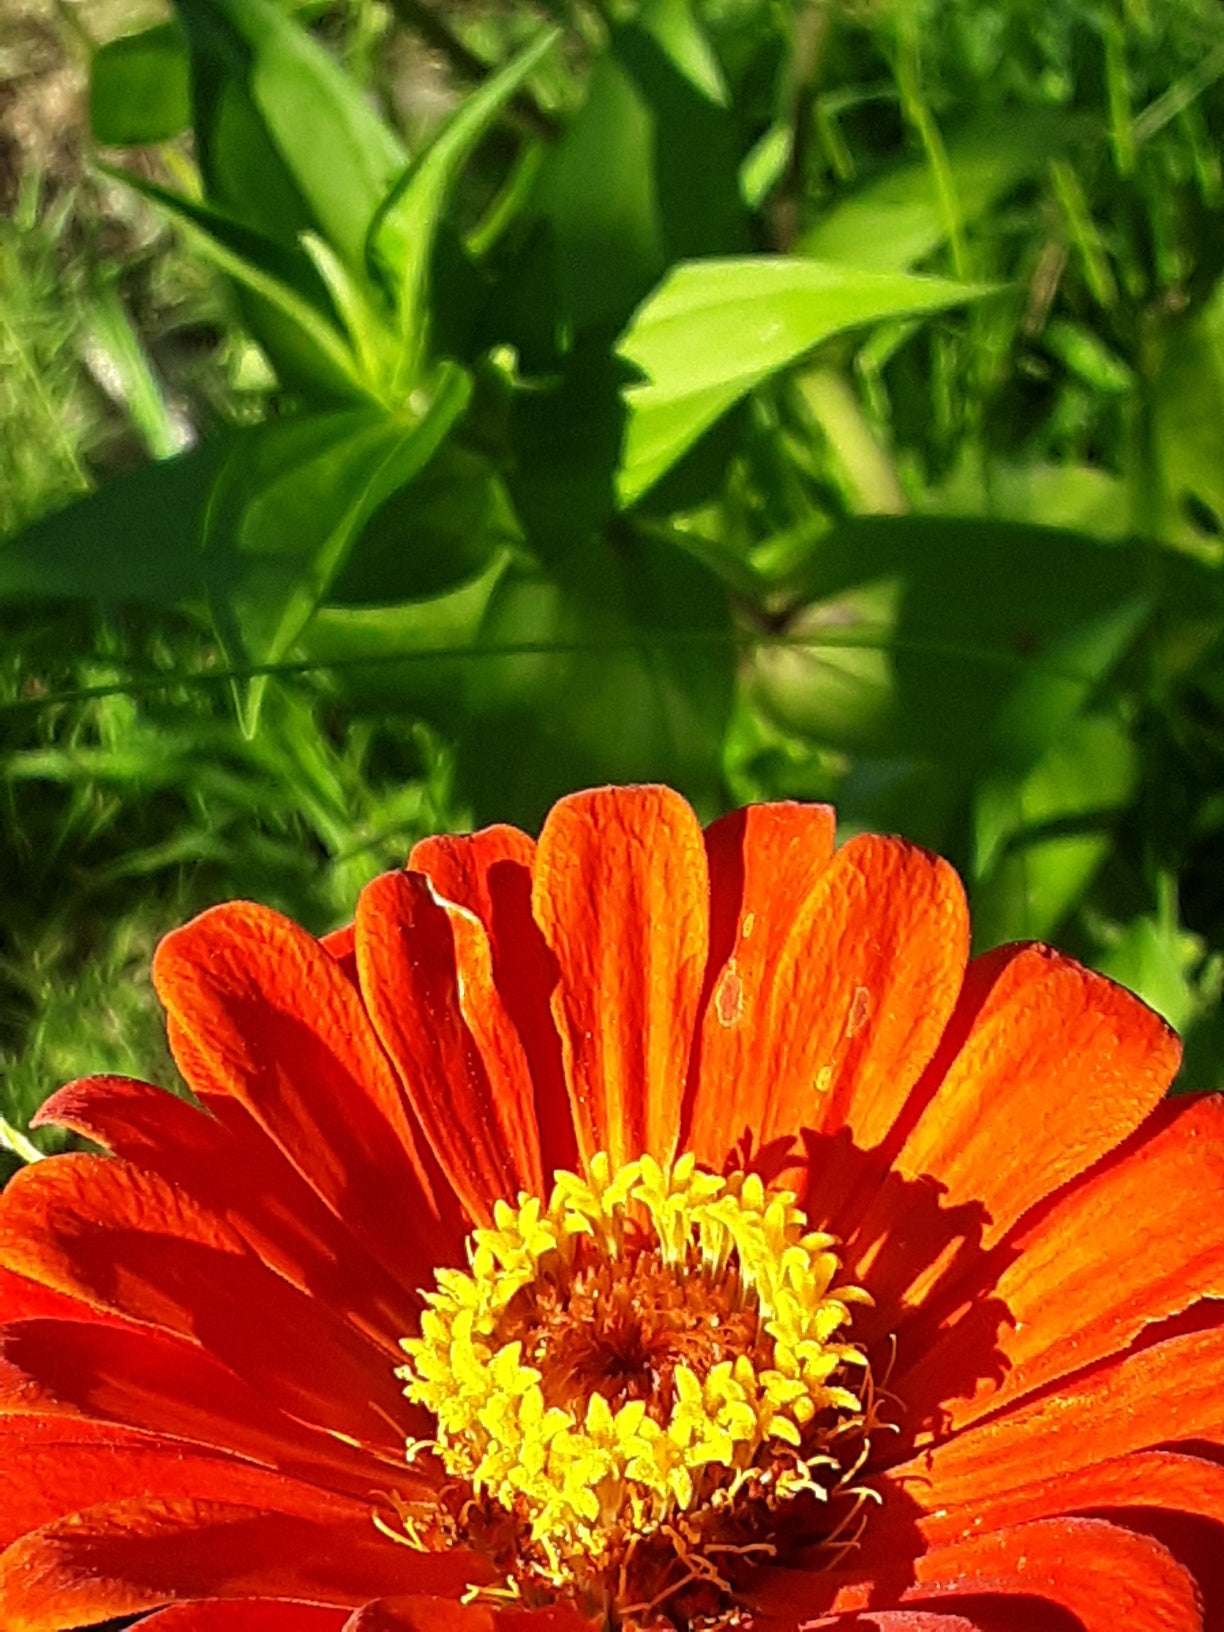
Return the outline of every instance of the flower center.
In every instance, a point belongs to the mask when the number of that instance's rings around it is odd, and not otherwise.
[[[468,1249],[470,1272],[440,1270],[416,1339],[405,1339],[404,1392],[437,1419],[432,1449],[463,1492],[454,1509],[458,1533],[499,1553],[515,1592],[535,1585],[570,1592],[620,1625],[697,1579],[728,1589],[719,1556],[770,1554],[796,1503],[824,1504],[846,1478],[846,1440],[862,1441],[871,1406],[864,1353],[844,1338],[852,1304],[870,1301],[860,1288],[835,1285],[840,1266],[829,1235],[811,1231],[791,1192],[767,1190],[756,1174],[712,1175],[686,1156],[666,1169],[647,1156],[612,1173],[607,1155],[599,1154],[584,1177],[560,1172],[549,1205],[522,1194],[517,1207],[497,1202],[494,1228],[475,1230]]]

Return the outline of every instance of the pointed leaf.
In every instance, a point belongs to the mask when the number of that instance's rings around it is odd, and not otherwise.
[[[290,16],[271,0],[177,0],[181,12],[200,38],[231,36],[241,49],[230,56],[246,60],[246,85],[269,136],[325,236],[354,269],[360,269],[367,230],[378,206],[409,160],[406,150],[339,64]],[[223,52],[216,48],[212,54],[214,65]]]
[[[369,394],[360,366],[345,338],[322,308],[330,304],[324,287],[303,255],[300,264],[279,245],[218,212],[125,171],[107,170],[170,213],[209,259],[285,321],[296,344],[293,361],[326,389],[348,396]],[[303,266],[319,292],[316,302],[301,291]]]
[[[539,35],[530,45],[483,85],[448,119],[386,199],[372,222],[366,246],[369,257],[389,281],[397,302],[404,350],[400,368],[400,379],[411,379],[423,353],[427,274],[436,231],[449,190],[462,164],[498,113],[555,43],[560,31],[550,28]]]
[[[946,239],[947,227],[936,178],[926,159],[904,163],[875,176],[824,212],[799,242],[798,253],[818,259],[880,271],[901,271],[925,259]],[[1059,152],[1083,129],[1083,122],[1058,110],[1028,107],[1021,119],[1009,112],[989,112],[947,139],[947,156],[961,218],[968,222],[978,217],[1030,175],[1042,173],[1052,154]]]
[[[0,543],[0,601],[81,598],[103,602],[172,605],[202,594],[199,542],[209,491],[233,442],[220,437],[186,453],[123,475]]]
[[[372,407],[265,426],[230,459],[210,506],[205,552],[211,603],[220,638],[234,663],[257,667],[278,662],[307,625],[370,515],[427,463],[465,407],[470,393],[470,377],[455,367],[441,373],[431,400],[419,418],[406,420]],[[245,730],[253,733],[267,677],[255,674],[242,690],[240,705]]]
[[[618,486],[621,505],[627,506],[643,494],[720,415],[749,390],[837,332],[880,319],[929,313],[982,296],[986,289],[901,274],[876,274],[804,260],[762,256],[681,263],[633,316],[618,345],[618,354],[645,377],[626,391],[628,418]]]

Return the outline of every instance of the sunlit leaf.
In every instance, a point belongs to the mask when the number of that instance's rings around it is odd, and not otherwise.
[[[1216,559],[1224,555],[1224,283],[1222,279],[1203,311],[1169,329],[1154,387],[1155,423],[1162,495],[1151,495],[1160,513],[1158,524],[1162,537],[1208,550]]]
[[[835,333],[880,319],[938,311],[980,296],[984,291],[948,282],[905,275],[869,273],[800,259],[763,256],[681,263],[634,315],[618,343],[617,353],[643,377],[626,388],[627,425],[618,483],[620,502],[628,506],[665,472],[711,423],[750,389],[792,363]]]
[[[963,782],[991,767],[1029,768],[1081,709],[1130,647],[1144,622],[1161,602],[1162,581],[1142,548],[1098,543],[1078,534],[1008,523],[926,518],[865,517],[843,523],[820,546],[794,586],[802,606],[786,633],[801,644],[764,649],[752,664],[759,699],[787,725],[839,748],[941,759],[949,778]]]

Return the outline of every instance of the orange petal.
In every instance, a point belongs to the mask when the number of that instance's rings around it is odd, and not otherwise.
[[[7,1545],[23,1535],[82,1509],[149,1496],[170,1499],[196,1497],[247,1504],[278,1513],[295,1514],[320,1522],[368,1520],[369,1504],[330,1494],[262,1468],[128,1430],[52,1416],[0,1417],[0,1544]]]
[[[270,909],[239,901],[212,909],[162,941],[154,960],[154,981],[164,1006],[193,1049],[179,1061],[186,1074],[204,1063],[205,1081],[187,1079],[203,1094],[222,1090],[244,1105],[312,1187],[391,1274],[402,1273],[405,1243],[416,1243],[434,1265],[457,1261],[463,1230],[412,1123],[398,1083],[356,991],[339,966],[312,936]]]
[[[465,908],[491,927],[497,912],[498,888],[504,869],[516,869],[529,879],[537,846],[531,836],[507,824],[496,824],[469,835],[431,835],[415,844],[406,863],[409,871],[425,873],[441,897]]]
[[[1027,1600],[1025,1624],[1035,1629],[1046,1624],[1043,1614],[1060,1627],[1068,1614],[1088,1632],[1202,1632],[1202,1616],[1193,1578],[1162,1545],[1098,1518],[1059,1518],[960,1538],[911,1558],[902,1555],[876,1572],[808,1574],[766,1570],[753,1598],[773,1615],[788,1611],[798,1619],[816,1620],[823,1606],[840,1613],[965,1596],[977,1601],[1000,1597]]]
[[[344,1632],[348,1616],[347,1610],[322,1607],[301,1602],[246,1599],[178,1604],[145,1617],[137,1623],[142,1632]]]
[[[1159,1102],[1177,1069],[1181,1047],[1165,1023],[1129,992],[1048,948],[1035,945],[1005,949],[989,959],[991,981],[983,999],[979,983],[969,983],[967,1001],[976,1007],[965,1039],[906,1139],[895,1165],[909,1175],[929,1175],[944,1187],[946,1204],[979,1201],[987,1212],[982,1245],[989,1248],[1029,1208],[1119,1144]],[[881,1302],[901,1292],[876,1283],[872,1290]],[[905,1300],[918,1302],[922,1293],[912,1290]]]
[[[930,1511],[966,1505],[1047,1479],[1070,1474],[1124,1454],[1168,1443],[1201,1439],[1224,1445],[1224,1328],[1217,1327],[1164,1339],[1102,1366],[1048,1394],[969,1427],[951,1439],[925,1449],[890,1471],[889,1478],[903,1487],[914,1501]]]
[[[844,1128],[860,1151],[882,1145],[931,1055],[957,998],[967,954],[968,923],[963,891],[953,870],[933,855],[897,839],[863,836],[849,841],[819,875],[791,925],[751,1036],[745,1039],[744,1078],[754,1111],[751,1127],[760,1145],[790,1140],[807,1130],[830,1135]],[[809,1143],[811,1206],[818,1217],[845,1216],[847,1176],[832,1142]],[[710,1082],[702,1093],[728,1092],[728,1086]]]
[[[439,835],[422,840],[410,853],[408,869],[427,875],[437,896],[472,913],[483,925],[491,947],[493,979],[505,1009],[512,1020],[527,1057],[533,1087],[543,1172],[546,1178],[558,1169],[573,1170],[577,1164],[577,1150],[559,1039],[549,1003],[558,971],[531,911],[531,897],[535,842],[511,826],[497,825],[466,836]],[[467,982],[462,949],[457,948],[460,968]]]
[[[559,980],[553,999],[581,1155],[587,1161],[598,1149],[609,1151],[614,1168],[646,1152],[665,1162],[676,1152],[682,1091],[692,1045],[707,951],[708,875],[701,829],[687,803],[666,788],[599,789],[562,799],[548,814],[540,837],[534,872],[533,911],[558,964]]]
[[[425,875],[405,872],[380,876],[363,891],[358,905],[356,950],[360,983],[370,1016],[444,1173],[472,1219],[483,1226],[492,1223],[492,1204],[499,1199],[513,1199],[521,1189],[540,1195],[543,1184],[532,1084],[525,1053],[494,982],[491,952],[484,926],[472,913],[436,901]]]
[[[964,1319],[932,1338],[919,1333],[909,1340],[921,1357],[913,1368],[898,1367],[892,1382],[912,1414],[938,1402],[946,1429],[956,1429],[1021,1397],[1125,1349],[1148,1324],[1182,1312],[1202,1297],[1224,1297],[1224,1095],[1160,1106],[1145,1139],[1071,1188],[1005,1248],[1009,1259],[990,1292],[1006,1308],[1007,1318],[993,1338],[994,1359],[1002,1371],[1001,1381],[981,1381],[972,1399],[947,1399],[945,1386],[954,1356],[983,1301],[974,1299]]]
[[[283,1598],[351,1608],[409,1585],[421,1592],[460,1595],[470,1583],[489,1579],[486,1562],[461,1551],[427,1553],[396,1546],[378,1532],[366,1516],[327,1522],[217,1501],[148,1499],[114,1504],[74,1514],[22,1537],[0,1554],[0,1624],[9,1632],[61,1632],[64,1628],[157,1608],[177,1600],[209,1598]]]
[[[0,1258],[30,1278],[116,1314],[190,1337],[283,1409],[361,1442],[386,1447],[393,1455],[402,1447],[389,1422],[402,1419],[404,1401],[385,1353],[265,1267],[228,1226],[163,1181],[116,1158],[68,1154],[20,1171],[0,1196]]]
[[[761,1013],[775,983],[778,963],[795,920],[833,854],[835,821],[830,807],[787,802],[744,808],[716,821],[705,832],[710,881],[710,943],[697,1048],[691,1077],[684,1146],[705,1164],[720,1170],[748,1127],[754,1127],[760,1091],[753,1051],[759,1048]]]
[[[0,1413],[78,1415],[239,1455],[322,1487],[367,1497],[371,1482],[386,1476],[386,1465],[286,1415],[209,1355],[189,1343],[148,1329],[48,1320],[26,1320],[0,1328]]]
[[[1202,1516],[1224,1527],[1224,1467],[1200,1457],[1167,1451],[1146,1451],[1123,1456],[994,1497],[986,1490],[973,1503],[971,1513],[960,1507],[931,1514],[919,1523],[924,1536],[931,1544],[955,1541],[970,1521],[976,1530],[988,1530],[1048,1517],[1093,1511],[1150,1509]]]
[[[217,1115],[209,1115],[154,1087],[127,1078],[86,1078],[56,1092],[33,1120],[67,1127],[183,1190],[208,1210],[219,1213],[268,1266],[339,1313],[398,1358],[400,1338],[415,1327],[421,1304],[370,1257],[240,1104],[226,1097],[214,1098]],[[420,1265],[420,1281],[427,1282],[432,1266]]]

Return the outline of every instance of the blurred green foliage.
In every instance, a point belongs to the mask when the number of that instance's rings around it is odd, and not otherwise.
[[[894,829],[952,856],[970,887],[979,943],[1051,937],[1138,990],[1187,1034],[1187,1081],[1224,1086],[1219,1003],[1224,946],[1224,256],[1224,18],[1214,0],[521,0],[430,7],[427,1],[87,0],[72,13],[21,0],[9,28],[40,36],[87,102],[93,150],[40,166],[0,127],[0,178],[14,209],[1,231],[0,862],[0,1042],[7,1120],[17,1127],[58,1079],[88,1069],[167,1071],[142,970],[158,933],[211,898],[247,892],[324,929],[344,919],[360,886],[426,830],[503,818],[533,826],[560,792],[598,780],[665,779],[709,816],[733,802],[784,796],[833,800],[845,829]]]

